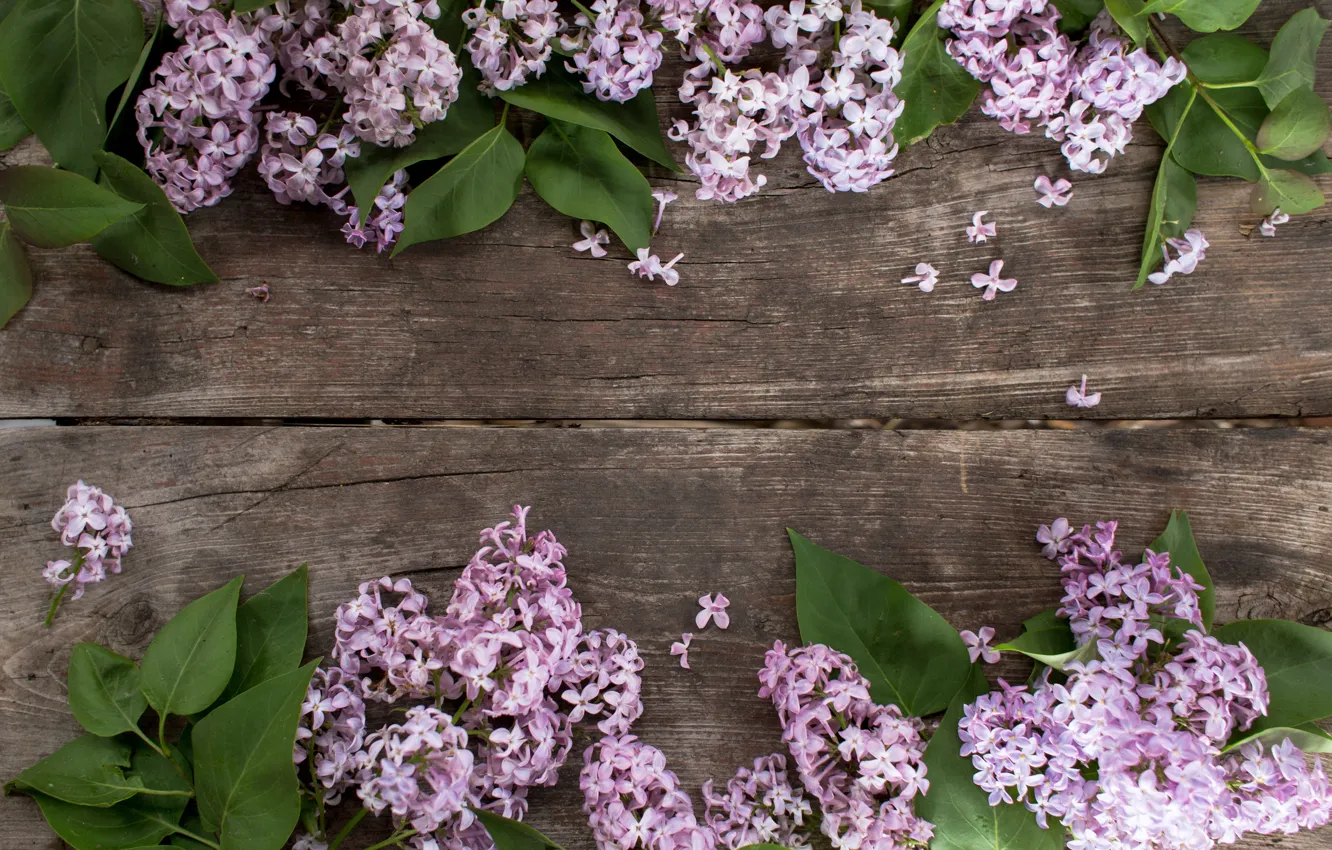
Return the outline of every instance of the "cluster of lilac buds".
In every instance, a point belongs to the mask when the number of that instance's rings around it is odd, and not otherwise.
[[[473,34],[466,44],[473,64],[483,78],[483,90],[492,93],[511,90],[525,84],[529,77],[538,78],[543,74],[553,52],[553,40],[563,31],[565,24],[558,11],[556,0],[499,0],[498,10],[489,8],[486,2],[465,12],[462,18]]]
[[[595,18],[581,11],[575,17],[575,30],[561,38],[562,48],[573,53],[573,63],[569,69],[585,76],[584,89],[604,101],[625,102],[652,85],[654,73],[661,64],[663,33],[650,27],[645,20],[639,0],[596,0],[589,9]]]
[[[513,520],[482,532],[481,547],[456,582],[444,613],[430,614],[427,599],[406,579],[382,579],[361,585],[357,598],[338,607],[331,667],[318,671],[305,700],[294,759],[309,766],[311,799],[322,809],[353,790],[369,810],[389,812],[402,836],[418,848],[485,848],[491,844],[470,810],[483,808],[510,818],[523,818],[528,788],[553,784],[571,749],[573,723],[595,719],[602,735],[625,735],[642,712],[640,671],[643,665],[633,641],[614,631],[583,631],[580,608],[566,584],[563,548],[549,532],[528,536],[525,509],[515,508]],[[403,723],[371,731],[365,726],[368,703],[416,703]]]
[[[989,86],[983,95],[982,112],[997,119],[1005,129],[1022,135],[1042,127],[1049,138],[1063,142],[1062,151],[1072,169],[1092,173],[1104,172],[1110,158],[1123,152],[1132,137],[1131,123],[1139,118],[1144,108],[1162,97],[1186,76],[1186,67],[1173,57],[1160,64],[1143,49],[1135,49],[1120,33],[1107,11],[1092,23],[1087,43],[1079,48],[1057,28],[1062,15],[1051,0],[947,0],[939,10],[938,23],[952,32],[946,49],[973,77]]]
[[[167,3],[167,17],[184,44],[166,55],[135,103],[138,139],[145,152],[147,173],[161,186],[173,206],[182,213],[215,204],[231,193],[231,180],[259,148],[259,129],[254,111],[276,77],[273,50],[247,18],[233,16],[227,17],[207,3],[191,5],[184,0]]]
[[[1161,271],[1153,273],[1147,278],[1154,284],[1164,284],[1176,274],[1188,275],[1193,273],[1201,261],[1205,259],[1207,249],[1209,244],[1202,232],[1197,229],[1190,229],[1184,233],[1183,237],[1167,239],[1162,247],[1165,263]],[[1169,251],[1172,247],[1177,255],[1172,258]]]
[[[989,793],[991,805],[1022,802],[1045,828],[1053,817],[1070,830],[1070,846],[1082,850],[1207,850],[1219,843],[1233,843],[1246,832],[1277,833],[1320,825],[1332,817],[1332,795],[1321,765],[1312,766],[1289,741],[1269,749],[1255,740],[1236,752],[1222,753],[1227,740],[1267,712],[1268,696],[1264,671],[1244,645],[1226,645],[1202,632],[1197,582],[1169,565],[1169,556],[1148,551],[1141,564],[1126,563],[1114,548],[1115,522],[1076,531],[1062,518],[1037,532],[1047,554],[1062,565],[1065,596],[1058,615],[1068,618],[1079,645],[1091,653],[1066,665],[1067,682],[1058,683],[1046,672],[1032,689],[1007,685],[967,705],[959,730],[963,755],[971,755],[978,785]],[[1178,642],[1169,642],[1158,627],[1168,617],[1193,625]]]
[[[62,543],[77,549],[73,561],[57,560],[49,562],[43,572],[44,580],[61,590],[52,605],[46,621],[49,625],[61,600],[70,587],[75,588],[71,599],[78,599],[85,593],[86,585],[103,581],[109,573],[116,574],[122,570],[121,558],[132,546],[132,523],[124,508],[114,503],[113,499],[99,488],[90,486],[79,480],[67,490],[66,501],[55,514],[51,523],[53,530],[59,533]]]

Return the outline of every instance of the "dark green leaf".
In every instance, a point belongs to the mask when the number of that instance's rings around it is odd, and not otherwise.
[[[899,34],[902,27],[908,23],[913,5],[913,0],[868,0],[863,4],[865,8],[874,12],[879,18],[894,21]]]
[[[31,131],[23,121],[7,94],[0,87],[0,152],[12,148],[29,135]]]
[[[664,143],[652,90],[646,90],[625,104],[602,101],[585,92],[578,78],[563,68],[561,63],[551,63],[543,75],[518,88],[500,93],[500,97],[513,105],[534,111],[551,118],[607,132],[640,154],[675,171],[681,170]]]
[[[23,246],[14,235],[7,220],[0,220],[0,329],[27,304],[32,294],[32,276]]]
[[[894,129],[895,140],[904,146],[914,144],[928,137],[936,127],[953,123],[965,113],[981,90],[981,84],[948,54],[945,48],[946,31],[937,24],[937,12],[945,0],[936,0],[920,17],[907,35],[901,50],[903,61],[902,79],[895,90],[905,105]]]
[[[124,769],[130,766],[131,747],[115,739],[86,734],[67,743],[5,785],[5,792],[37,792],[72,804],[105,808],[134,796],[141,786],[139,782],[125,778]]]
[[[1320,17],[1316,9],[1306,8],[1294,14],[1282,27],[1273,41],[1270,53],[1271,58],[1257,79],[1257,86],[1269,108],[1274,108],[1291,92],[1300,87],[1313,88],[1319,45],[1330,22]]]
[[[1296,727],[1332,716],[1332,632],[1284,620],[1249,620],[1230,623],[1217,629],[1214,633],[1217,639],[1230,644],[1244,643],[1265,670],[1270,698],[1268,714],[1258,719],[1248,732],[1255,733],[1274,727]]]
[[[217,282],[216,276],[197,253],[184,222],[155,181],[132,163],[112,153],[98,151],[93,157],[101,169],[103,182],[125,200],[142,204],[138,212],[108,227],[91,239],[92,248],[101,256],[120,268],[144,280],[171,285],[186,285]]]
[[[485,828],[497,850],[563,850],[558,845],[533,828],[521,822],[509,819],[485,810],[473,809],[474,813]]]
[[[462,17],[463,13],[474,5],[470,0],[439,0],[440,13],[439,17],[429,22],[437,37],[455,48],[460,48],[466,39],[467,33]],[[469,60],[459,61],[463,67],[464,81],[469,74],[476,73]],[[559,40],[554,39],[556,46]]]
[[[1181,57],[1192,73],[1205,83],[1224,84],[1251,82],[1257,79],[1268,62],[1268,52],[1245,37],[1228,33],[1217,33],[1193,40],[1181,51]]]
[[[1062,16],[1059,27],[1062,32],[1069,33],[1076,33],[1085,30],[1096,17],[1105,7],[1104,0],[1052,0]]]
[[[1227,752],[1237,750],[1250,743],[1257,742],[1269,748],[1279,745],[1286,740],[1290,740],[1295,746],[1306,753],[1332,753],[1332,737],[1313,723],[1294,728],[1288,727],[1271,727],[1255,733],[1251,730],[1237,733],[1222,751]]]
[[[1254,11],[1262,0],[1156,0],[1148,4],[1141,14],[1170,13],[1175,15],[1187,26],[1197,32],[1214,32],[1218,30],[1232,30],[1243,24]]]
[[[141,665],[141,683],[150,704],[160,713],[189,715],[209,707],[222,692],[230,680],[236,656],[236,606],[242,579],[238,577],[223,587],[189,604],[159,631],[145,652]]]
[[[307,638],[308,565],[303,565],[246,601],[237,609],[237,652],[231,680],[221,699],[226,700],[261,683],[299,667]]]
[[[313,661],[303,667],[271,679],[248,690],[208,714],[194,727],[195,779],[200,815],[206,827],[220,835],[221,850],[281,850],[299,821],[300,807],[299,783],[292,755],[301,706],[317,661]]]
[[[1151,202],[1139,273],[1134,289],[1141,288],[1147,281],[1149,276],[1163,261],[1162,247],[1166,238],[1177,238],[1188,229],[1196,210],[1197,198],[1197,182],[1193,174],[1178,164],[1168,151],[1162,158]]]
[[[1115,21],[1133,40],[1137,45],[1141,46],[1145,44],[1149,29],[1148,19],[1140,15],[1144,7],[1144,0],[1105,0],[1105,6]]]
[[[185,850],[209,850],[208,846],[185,835],[177,834],[170,837],[170,845]],[[194,811],[188,811],[182,821],[182,826],[190,832],[196,835],[205,835],[208,831],[203,825],[201,820]]]
[[[144,42],[143,17],[133,0],[21,0],[0,26],[0,80],[27,125],[31,127],[59,165],[92,178],[97,172],[91,155],[102,146],[107,132],[106,103],[109,94],[128,79]]]
[[[532,144],[527,154],[525,172],[537,194],[559,212],[577,219],[587,219],[606,223],[632,252],[648,247],[651,234],[653,203],[650,185],[641,173],[620,151],[609,133],[551,119],[545,131]]]
[[[796,609],[803,642],[824,644],[851,657],[862,675],[871,682],[871,695],[876,703],[897,705],[908,715],[923,716],[945,709],[967,677],[970,669],[967,650],[957,633],[940,615],[906,591],[900,584],[856,562],[821,548],[788,528],[796,560]]]
[[[71,711],[77,721],[90,733],[106,737],[134,731],[147,705],[147,700],[140,688],[140,674],[137,665],[131,660],[93,643],[80,643],[73,647],[68,673],[68,698]]]
[[[75,805],[35,793],[34,797],[52,830],[76,850],[119,850],[129,848],[154,846],[173,830],[186,803],[185,797],[135,797],[109,808],[98,808]],[[161,800],[180,801],[169,807],[156,805]]]
[[[1260,177],[1259,166],[1241,138],[1229,127],[1210,103],[1203,101],[1188,112],[1173,150],[1173,156],[1180,165],[1196,174],[1237,177],[1253,182]],[[1172,90],[1172,94],[1185,88],[1186,82]]]
[[[1256,142],[1261,151],[1282,160],[1300,160],[1320,150],[1332,131],[1332,118],[1327,105],[1320,96],[1308,88],[1301,87],[1290,93],[1266,118],[1258,131]]]
[[[135,748],[131,761],[131,766],[126,775],[141,786],[140,797],[155,798],[157,806],[170,809],[179,805],[193,796],[192,786],[171,761],[146,746],[139,745]]]
[[[961,743],[957,732],[964,706],[990,689],[979,666],[973,666],[966,685],[954,697],[940,725],[927,746],[924,757],[930,783],[929,793],[916,801],[916,814],[934,824],[934,837],[929,850],[1063,850],[1065,839],[1064,831],[1053,818],[1056,829],[1042,830],[1032,813],[1019,803],[990,807],[987,793],[974,784],[975,769],[970,758],[960,755]]]
[[[455,155],[495,125],[493,102],[476,89],[477,74],[469,64],[465,66],[458,100],[451,105],[445,119],[427,125],[416,131],[414,142],[405,147],[382,147],[362,142],[360,156],[345,161],[344,170],[363,223],[373,209],[375,197],[396,171],[420,162]]]
[[[1093,642],[1078,648],[1068,620],[1057,616],[1054,610],[1050,609],[1024,621],[1022,634],[1012,641],[995,646],[998,650],[1019,652],[1045,665],[1062,672],[1071,661],[1085,661],[1095,656],[1096,648]]]
[[[107,137],[111,135],[125,109],[142,89],[137,85],[141,79],[151,56],[154,54],[157,41],[162,29],[163,14],[159,12],[154,20],[152,28],[124,85],[116,108],[108,125]]]
[[[1277,169],[1264,171],[1260,180],[1254,187],[1250,206],[1256,214],[1266,216],[1278,208],[1290,215],[1304,214],[1324,205],[1325,199],[1321,190],[1311,178],[1296,171]]]
[[[110,225],[142,209],[143,204],[127,201],[79,174],[41,166],[17,166],[0,171],[0,199],[15,233],[30,244],[47,248],[65,247],[89,239]]]
[[[501,124],[475,140],[425,182],[409,193],[405,209],[404,228],[393,251],[394,257],[412,244],[451,237],[481,229],[503,216],[516,198],[522,182],[524,155],[521,145]]]
[[[1195,541],[1187,512],[1173,511],[1164,532],[1147,547],[1154,553],[1169,553],[1171,566],[1184,572],[1204,587],[1198,594],[1204,632],[1211,630],[1215,611],[1215,591],[1213,581],[1203,562]]]
[[[233,7],[233,11],[237,14],[242,14],[256,11],[272,4],[275,0],[235,0]]]

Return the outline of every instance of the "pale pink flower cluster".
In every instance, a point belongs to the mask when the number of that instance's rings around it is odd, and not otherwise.
[[[1161,271],[1150,274],[1148,279],[1151,283],[1159,285],[1168,281],[1176,274],[1188,275],[1196,271],[1198,265],[1205,257],[1209,244],[1202,232],[1195,228],[1185,232],[1182,238],[1168,238],[1162,246],[1165,263]],[[1171,258],[1170,249],[1174,249],[1176,255]]]
[[[1093,22],[1087,43],[1079,48],[1057,29],[1061,13],[1050,0],[947,0],[938,12],[939,25],[952,31],[947,50],[972,76],[989,86],[983,95],[982,112],[999,120],[1004,129],[1021,134],[1042,127],[1049,138],[1062,142],[1062,151],[1072,170],[1103,173],[1110,158],[1124,151],[1133,134],[1131,126],[1144,110],[1184,79],[1188,69],[1172,56],[1162,64],[1121,36],[1107,11]]]
[[[781,753],[755,759],[752,768],[740,768],[721,793],[714,792],[712,780],[705,782],[701,795],[706,806],[706,820],[717,838],[717,850],[738,850],[753,844],[768,843],[792,850],[805,850],[809,847],[808,830],[816,820],[812,806],[801,786],[793,781],[787,770],[787,759]]]
[[[610,850],[715,850],[716,839],[711,830],[697,820],[691,798],[681,789],[677,775],[667,768],[665,754],[632,735],[607,735],[586,750],[579,783],[585,798],[584,807],[598,847]]]
[[[464,13],[463,19],[473,36],[465,43],[473,64],[483,78],[482,90],[491,93],[510,90],[523,85],[531,78],[540,78],[553,52],[553,40],[565,29],[565,23],[559,13],[555,0],[499,0],[496,4],[484,3]]]
[[[641,660],[632,641],[613,630],[583,631],[580,608],[566,584],[564,549],[549,532],[527,535],[525,508],[515,508],[514,519],[482,532],[481,547],[455,583],[452,596],[443,614],[430,614],[427,599],[405,578],[363,583],[356,598],[337,609],[332,666],[317,672],[304,705],[294,760],[307,763],[323,803],[334,804],[350,789],[374,812],[389,811],[397,827],[417,830],[412,842],[418,848],[487,848],[490,841],[469,810],[480,807],[517,820],[525,814],[528,788],[553,785],[572,745],[573,723],[595,718],[602,735],[624,735],[641,714]],[[411,708],[404,723],[373,731],[366,730],[367,704],[428,701],[430,706]]]
[[[63,588],[73,582],[72,600],[81,598],[88,584],[101,582],[110,574],[119,574],[122,568],[122,557],[132,546],[132,523],[123,506],[116,505],[109,494],[80,480],[68,488],[65,502],[54,515],[50,526],[58,533],[63,544],[78,549],[73,560],[51,560],[43,571],[43,578],[51,585]]]
[[[650,25],[645,18],[640,0],[597,0],[587,10],[594,14],[592,18],[580,11],[575,17],[573,32],[562,37],[561,44],[565,50],[573,52],[573,62],[568,68],[585,76],[584,89],[604,101],[625,102],[652,85],[654,72],[659,68],[663,57],[662,45],[664,34]]]

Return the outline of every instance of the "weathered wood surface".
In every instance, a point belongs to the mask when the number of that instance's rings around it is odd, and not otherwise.
[[[1040,417],[1068,415],[1062,390],[1084,372],[1105,395],[1098,418],[1332,414],[1332,211],[1300,217],[1272,241],[1249,235],[1248,187],[1238,181],[1204,181],[1198,221],[1213,245],[1198,275],[1130,295],[1160,143],[1144,122],[1131,149],[1103,177],[1078,179],[1074,204],[1062,212],[1037,207],[1031,183],[1039,173],[1061,173],[1057,145],[1041,138],[1012,136],[976,112],[900,158],[899,177],[862,196],[830,195],[815,183],[792,150],[765,166],[771,185],[761,196],[732,206],[693,200],[691,184],[656,170],[652,182],[678,191],[655,247],[666,257],[683,250],[681,286],[671,289],[628,277],[624,250],[605,263],[571,251],[577,228],[526,190],[508,216],[482,233],[412,249],[394,261],[348,248],[328,211],[279,206],[250,171],[232,198],[189,219],[201,251],[225,282],[175,291],[137,283],[103,263],[87,248],[32,253],[39,288],[33,301],[0,337],[0,416],[272,416],[434,418],[625,418]],[[998,256],[1021,284],[992,304],[983,303],[968,279]],[[1246,30],[1265,43],[1304,0],[1267,0]],[[962,231],[977,209],[989,209],[1000,227],[998,244],[969,246]],[[937,264],[946,281],[930,296],[898,281],[922,260]],[[1332,97],[1332,43],[1322,51],[1319,91]],[[273,301],[257,304],[243,290],[265,280],[272,285]],[[684,115],[668,85],[658,91],[671,117]],[[1332,2],[1315,0],[1326,17]]]
[[[787,525],[899,579],[961,629],[994,624],[1002,637],[1014,634],[1022,618],[1058,600],[1057,570],[1036,551],[1035,524],[1063,513],[1078,521],[1118,517],[1126,551],[1139,551],[1160,529],[1173,506],[1190,510],[1205,559],[1218,584],[1218,620],[1278,615],[1325,627],[1332,617],[1332,433],[1317,431],[898,432],[415,429],[409,428],[50,428],[0,433],[0,546],[9,574],[0,608],[0,731],[0,777],[8,778],[76,733],[66,708],[63,675],[72,643],[92,639],[137,658],[155,631],[188,600],[244,571],[252,591],[303,561],[312,563],[312,655],[328,651],[331,613],[362,580],[388,573],[408,576],[438,599],[474,549],[476,534],[518,502],[534,505],[532,524],[553,529],[571,551],[566,563],[589,625],[621,628],[638,641],[647,661],[642,737],[663,748],[691,793],[708,777],[727,778],[737,766],[780,746],[774,714],[756,695],[755,673],[773,639],[797,640],[792,560],[782,527]],[[50,598],[36,573],[61,547],[47,525],[66,484],[78,476],[107,487],[133,514],[136,544],[122,573],[65,607],[51,631],[37,627]],[[532,820],[573,850],[590,847],[572,766],[559,790],[534,794]],[[667,648],[691,624],[699,594],[721,590],[733,600],[731,629],[698,634],[690,673],[677,668]],[[56,848],[30,800],[0,800],[0,847]],[[1324,833],[1249,842],[1246,847],[1325,848],[1330,837]]]

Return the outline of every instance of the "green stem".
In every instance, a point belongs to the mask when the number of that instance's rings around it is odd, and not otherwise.
[[[571,0],[571,1],[575,8],[586,16],[590,22],[595,22],[598,17],[594,14],[585,6],[577,0]]]
[[[215,850],[220,850],[220,844],[202,836],[196,834],[178,825],[171,825],[173,831],[200,843]]]
[[[510,106],[510,102],[505,101],[498,124],[501,126],[505,125]]]
[[[367,850],[380,850],[387,847],[397,845],[403,840],[416,835],[416,831],[412,829],[402,831],[397,831],[387,839],[364,849]]]
[[[136,726],[132,731],[145,743],[154,751],[163,757],[167,757],[167,754],[140,729]]]
[[[139,788],[134,790],[137,795],[171,797],[179,797],[192,798],[196,795],[191,791],[173,791],[154,789]]]
[[[364,808],[360,808],[350,820],[339,832],[329,844],[327,850],[336,850],[360,822],[367,814],[368,810]]]
[[[725,70],[725,66],[711,47],[705,43],[700,42],[713,63],[716,67],[718,74]]]
[[[463,715],[473,704],[471,700],[464,700],[453,716],[452,721],[453,725],[457,725]]]
[[[340,110],[344,104],[343,98],[339,97],[338,101],[334,106],[328,117],[320,129],[319,135],[326,133],[339,115]]]
[[[159,741],[161,749],[158,751],[170,758],[171,751],[166,741],[165,733],[166,715],[166,711],[159,711],[159,725],[158,729]]]
[[[72,577],[71,580],[62,586],[52,601],[43,624],[44,628],[50,628],[53,622],[54,617],[60,604],[68,590],[71,583],[73,583]]]

